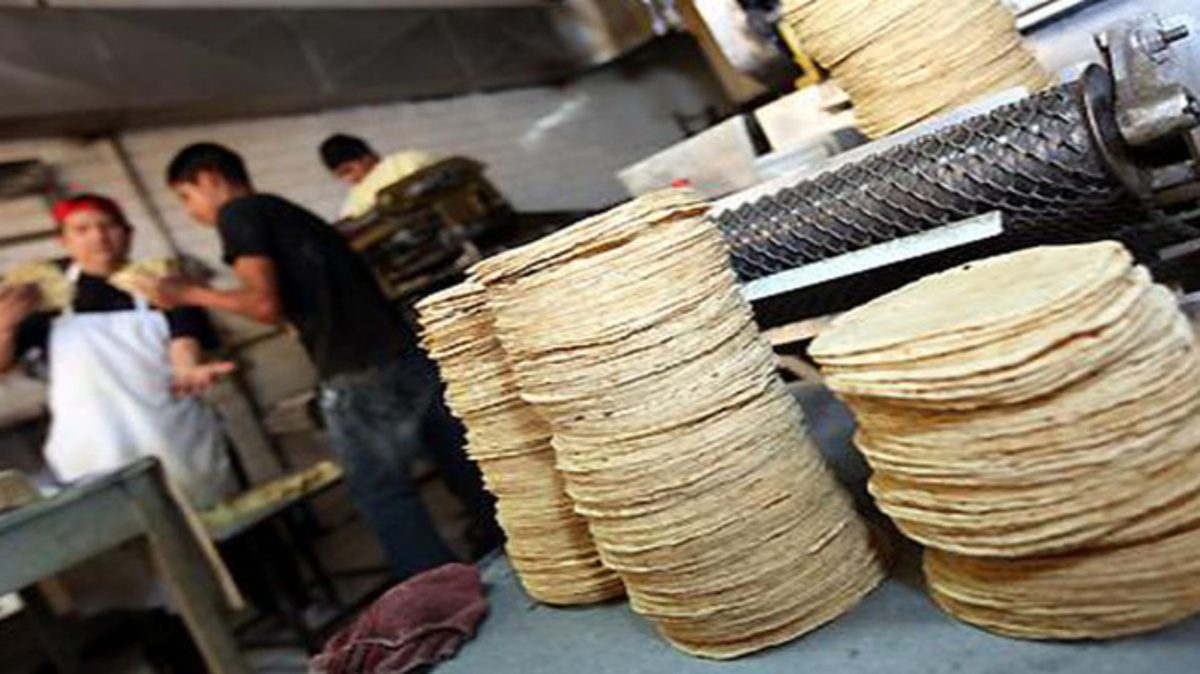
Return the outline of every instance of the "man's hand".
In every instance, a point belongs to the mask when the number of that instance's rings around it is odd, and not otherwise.
[[[177,366],[173,368],[172,393],[177,398],[203,395],[213,388],[223,377],[235,371],[237,367],[235,363],[228,361],[217,361],[208,363],[184,366]]]
[[[0,332],[10,332],[15,331],[18,325],[27,317],[35,311],[40,301],[41,294],[36,285],[31,284],[0,285]]]
[[[198,285],[192,281],[182,276],[172,276],[157,278],[146,276],[136,279],[133,283],[137,290],[154,305],[162,309],[169,310],[191,303],[187,301],[188,294]]]
[[[234,262],[234,274],[241,283],[241,288],[226,290],[217,290],[183,277],[170,277],[148,282],[135,282],[136,289],[161,309],[170,309],[180,306],[192,306],[236,314],[264,324],[278,325],[285,321],[274,263],[268,256],[242,256]]]

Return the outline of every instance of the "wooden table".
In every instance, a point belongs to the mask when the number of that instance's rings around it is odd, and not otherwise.
[[[167,489],[160,463],[155,459],[142,459],[126,468],[0,516],[0,594],[19,590],[128,541],[145,540],[156,569],[212,673],[216,674],[242,674],[250,671],[240,654],[228,621],[220,585],[180,508]]]

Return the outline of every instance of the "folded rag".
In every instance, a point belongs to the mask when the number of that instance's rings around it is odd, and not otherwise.
[[[334,636],[321,653],[310,659],[311,670],[320,674],[404,674],[452,657],[466,640],[471,638],[488,609],[478,570],[472,565],[452,563],[419,574],[395,586],[374,603],[351,625]]]

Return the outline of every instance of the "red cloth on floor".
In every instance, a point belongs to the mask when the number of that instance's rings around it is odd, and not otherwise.
[[[322,674],[403,674],[423,666],[433,665],[454,655],[464,642],[474,635],[477,625],[487,613],[488,605],[483,593],[478,570],[472,565],[452,563],[422,573],[395,586],[374,603],[350,626],[333,637],[321,653],[310,660],[313,670]]]

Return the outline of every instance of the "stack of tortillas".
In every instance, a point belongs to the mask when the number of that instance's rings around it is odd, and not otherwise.
[[[936,597],[953,613],[999,631],[1045,637],[1098,637],[1149,629],[1200,608],[1200,592],[1185,593],[1164,604],[1158,587],[1200,584],[1200,563],[1179,558],[1200,521],[1200,364],[1191,328],[1166,289],[1153,283],[1119,243],[1103,242],[1086,245],[1036,248],[981,261],[926,278],[839,317],[809,348],[831,387],[852,406],[859,423],[857,443],[874,469],[870,487],[879,505],[906,534],[940,551],[929,556],[930,581]],[[955,556],[1022,558],[1017,561],[959,559]],[[1126,563],[1144,556],[1150,570]],[[1128,592],[1106,594],[1104,588],[1121,586]],[[1062,594],[1042,592],[1055,584]]]
[[[36,285],[40,298],[36,311],[43,312],[60,311],[70,303],[72,293],[70,284],[62,268],[53,262],[37,262],[23,264],[15,267],[5,274],[3,281],[5,285]]]
[[[138,283],[152,282],[176,273],[177,269],[176,263],[170,259],[154,259],[128,263],[107,279],[110,284],[130,294],[138,293]]]
[[[859,125],[868,136],[877,138],[990,93],[1019,85],[1038,90],[1051,80],[1021,41],[1011,11],[999,0],[785,0],[782,20],[793,29],[808,54],[829,71],[851,97]]]
[[[555,604],[582,604],[604,600],[625,594],[619,576],[603,566],[583,518],[575,513],[556,467],[549,426],[519,396],[518,389],[494,330],[483,287],[470,281],[428,297],[417,306],[424,329],[423,343],[439,366],[449,406],[468,428],[468,453],[480,467],[489,490],[497,497],[497,517],[507,536],[506,552],[528,593],[540,601]]]
[[[730,658],[792,639],[846,612],[880,580],[885,570],[872,536],[806,436],[800,410],[774,372],[774,355],[761,339],[736,286],[722,239],[705,216],[708,207],[691,192],[673,190],[647,195],[527,246],[479,263],[475,273],[486,285],[499,336],[525,398],[551,423],[559,464],[577,511],[586,517],[605,564],[622,575],[634,609],[656,622],[661,634],[682,650],[707,657]]]

